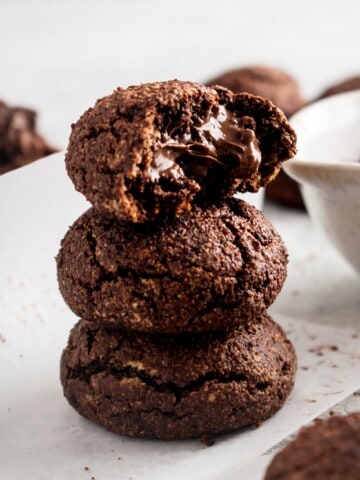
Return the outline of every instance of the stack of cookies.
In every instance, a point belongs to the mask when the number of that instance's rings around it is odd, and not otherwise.
[[[77,189],[94,205],[76,221],[64,238],[57,259],[59,286],[64,299],[80,320],[73,329],[61,360],[61,380],[66,398],[79,413],[122,435],[167,439],[207,436],[258,424],[273,414],[283,405],[293,386],[296,364],[294,349],[282,330],[265,312],[282,288],[286,275],[287,253],[281,238],[267,219],[253,207],[232,197],[236,191],[256,191],[277,175],[283,161],[295,154],[295,134],[282,113],[267,100],[247,94],[235,94],[221,87],[207,87],[189,82],[171,81],[117,89],[86,112],[73,127],[66,158],[67,171]]]

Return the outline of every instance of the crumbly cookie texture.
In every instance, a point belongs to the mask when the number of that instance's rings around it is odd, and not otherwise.
[[[94,209],[87,211],[70,229],[63,240],[57,261],[59,287],[65,300],[76,315],[109,327],[156,333],[175,333],[225,330],[247,321],[266,309],[274,300],[281,289],[286,277],[287,251],[281,238],[269,221],[255,208],[240,200],[229,199],[215,206],[196,206],[176,220],[167,220],[153,224],[135,224],[120,222],[113,218],[103,216]]]
[[[85,112],[73,127],[65,160],[68,173],[76,188],[98,209],[123,221],[144,222],[165,215],[178,217],[195,203],[216,202],[223,198],[231,196],[237,191],[256,191],[275,177],[282,163],[296,153],[296,135],[281,111],[268,100],[248,94],[234,94],[221,86],[212,88],[193,83],[174,80],[116,89],[112,94],[97,101],[96,105]]]
[[[275,456],[266,473],[265,480],[354,480],[360,478],[360,411],[349,415],[331,417],[326,420],[318,420],[310,426],[302,428],[297,437]]]
[[[175,439],[201,436],[233,431],[246,426],[257,425],[275,413],[283,404],[293,386],[296,367],[296,358],[293,347],[279,326],[265,314],[229,333],[203,335],[159,336],[104,329],[96,324],[82,320],[73,329],[61,360],[61,379],[65,396],[73,407],[82,415],[121,435],[165,439]]]

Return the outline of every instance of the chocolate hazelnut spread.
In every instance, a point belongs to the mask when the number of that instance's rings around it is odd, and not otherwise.
[[[245,116],[238,118],[223,106],[221,105],[215,108],[213,114],[207,121],[192,127],[191,135],[187,134],[176,140],[170,138],[156,154],[148,173],[152,182],[165,178],[169,180],[175,180],[186,173],[196,179],[204,178],[210,169],[215,165],[225,169],[233,169],[239,178],[249,178],[257,172],[261,161],[261,154],[255,132],[255,121],[250,117]]]

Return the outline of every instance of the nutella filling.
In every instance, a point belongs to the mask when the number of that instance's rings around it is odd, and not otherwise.
[[[197,180],[203,179],[211,168],[216,165],[221,168],[234,170],[234,175],[242,179],[252,177],[258,170],[261,160],[261,154],[254,130],[256,122],[250,117],[245,116],[238,118],[223,106],[219,106],[209,120],[197,126],[192,126],[192,132],[176,140],[172,139],[168,140],[156,154],[149,170],[150,181],[156,182],[163,178],[175,180],[184,175],[184,170]]]

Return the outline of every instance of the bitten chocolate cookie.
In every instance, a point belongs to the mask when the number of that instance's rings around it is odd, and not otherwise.
[[[112,217],[105,217],[92,208],[76,221],[64,238],[57,258],[58,278],[60,290],[66,302],[78,317],[98,322],[106,326],[146,332],[171,333],[208,331],[229,329],[249,319],[269,306],[280,291],[286,277],[287,251],[280,237],[268,220],[258,210],[242,201],[234,199],[229,199],[215,206],[206,207],[196,206],[176,220],[142,224],[134,224],[118,221]]]
[[[302,429],[297,437],[275,456],[266,473],[265,480],[355,480],[360,478],[360,412],[345,415],[331,417],[325,421],[317,421],[312,425]]]
[[[0,100],[0,174],[4,173],[22,166],[56,151],[53,147],[49,146],[41,136],[36,131],[36,113],[32,110],[26,108],[16,107],[10,107]]]
[[[349,91],[360,89],[360,75],[352,77],[351,77],[337,83],[331,86],[324,91],[319,97],[319,99],[320,99],[341,93],[343,93]]]
[[[257,425],[272,415],[283,405],[293,386],[296,367],[296,358],[293,347],[279,326],[268,317],[265,315],[227,334],[211,334],[194,336],[161,336],[106,330],[92,322],[80,321],[71,332],[68,345],[63,353],[61,363],[61,379],[65,396],[73,407],[82,415],[103,425],[110,430],[123,435],[165,439],[195,437],[233,431],[246,426]]]
[[[283,162],[293,156],[296,150],[296,136],[282,112],[267,100],[247,94],[235,95],[222,87],[210,88],[194,83],[175,81],[145,84],[124,89],[119,88],[110,95],[97,101],[96,105],[84,113],[77,123],[73,125],[65,161],[68,173],[75,185],[97,209],[114,216],[123,221],[142,222],[164,215],[178,216],[190,208],[193,202],[214,201],[233,195],[237,191],[256,191],[267,183],[275,176]]]
[[[250,66],[229,71],[207,82],[207,85],[220,85],[236,93],[246,92],[264,97],[270,100],[285,113],[286,116],[290,116],[305,105],[306,103],[300,91],[298,83],[294,77],[283,71],[275,68],[264,66]]]

